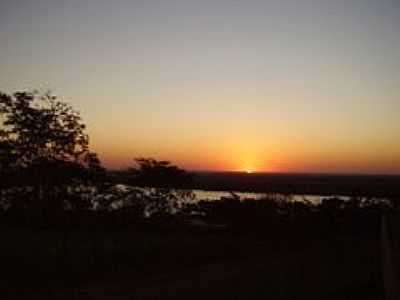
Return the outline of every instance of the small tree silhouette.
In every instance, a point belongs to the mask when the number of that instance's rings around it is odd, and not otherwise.
[[[194,198],[193,192],[190,189],[193,179],[192,175],[174,165],[167,161],[160,161],[150,158],[140,158],[135,159],[136,167],[128,170],[134,175],[135,180],[134,184],[144,188],[143,196],[146,203],[146,210],[148,214],[163,213],[170,213],[175,209],[179,208],[183,201]]]

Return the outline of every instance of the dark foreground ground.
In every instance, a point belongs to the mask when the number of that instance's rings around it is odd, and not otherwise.
[[[223,232],[134,232],[130,231],[98,232],[50,232],[2,229],[0,253],[1,261],[1,299],[211,299],[383,299],[380,244],[379,236],[341,235],[328,238],[288,236],[278,238],[265,235],[239,234]]]

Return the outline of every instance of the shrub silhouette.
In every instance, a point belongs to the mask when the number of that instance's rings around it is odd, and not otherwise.
[[[150,215],[170,213],[182,206],[182,200],[194,199],[192,191],[188,189],[191,185],[193,179],[192,175],[174,165],[167,161],[160,161],[150,158],[139,158],[135,159],[136,165],[134,168],[129,169],[129,171],[133,176],[134,180],[133,184],[143,188],[142,196],[146,204],[146,214]]]

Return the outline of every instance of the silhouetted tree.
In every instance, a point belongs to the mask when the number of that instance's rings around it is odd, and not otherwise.
[[[192,175],[174,165],[167,161],[160,161],[150,158],[135,158],[136,166],[128,171],[134,175],[134,184],[143,188],[143,192],[142,196],[146,204],[146,210],[148,214],[171,212],[181,206],[181,200],[193,199],[194,195],[190,189],[193,179]]]
[[[11,95],[0,93],[0,119],[2,123],[0,134],[0,175],[3,183],[2,189],[12,190],[11,197],[6,197],[9,206],[22,208],[31,211],[35,211],[40,214],[62,210],[66,208],[81,208],[90,206],[90,199],[81,196],[82,186],[96,179],[103,171],[96,154],[89,151],[89,140],[79,114],[69,105],[59,100],[49,93],[42,94],[35,92],[18,92]]]

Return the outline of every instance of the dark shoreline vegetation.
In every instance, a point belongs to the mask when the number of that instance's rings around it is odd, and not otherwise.
[[[333,196],[332,195],[348,196],[367,197],[396,198],[400,197],[400,175],[363,175],[341,174],[327,174],[261,173],[257,173],[247,174],[243,172],[194,172],[194,179],[189,188],[210,191],[226,191],[264,193],[274,193],[287,194]],[[110,170],[109,173],[111,180],[116,183],[132,184],[134,178],[125,172],[120,170]]]
[[[96,154],[89,149],[89,140],[80,117],[71,107],[48,94],[22,92],[12,95],[0,94],[0,118],[3,122],[0,132],[0,234],[2,239],[0,249],[2,299],[202,299],[265,299],[381,299],[383,293],[379,243],[381,215],[397,211],[400,195],[397,176],[323,176],[315,175],[208,173],[189,173],[167,162],[148,158],[138,158],[130,170],[115,172],[104,170]],[[235,193],[218,201],[194,201],[192,189],[269,192],[262,200],[242,199]],[[341,195],[351,196],[349,200],[329,196],[318,204],[307,201],[292,201],[289,194]],[[122,183],[127,185],[122,188],[117,185]]]

